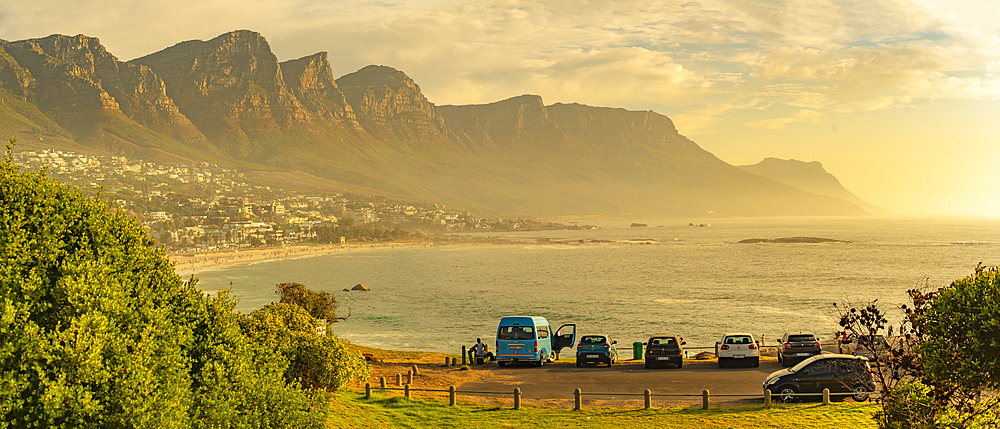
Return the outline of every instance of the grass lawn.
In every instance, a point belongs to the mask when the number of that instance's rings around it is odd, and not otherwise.
[[[871,417],[876,407],[868,403],[838,403],[828,406],[817,403],[787,405],[783,404],[766,409],[759,405],[728,408],[712,408],[706,411],[699,407],[655,409],[647,410],[640,408],[597,408],[578,411],[563,409],[524,407],[519,410],[489,406],[461,404],[452,408],[445,402],[421,400],[405,400],[401,395],[373,393],[372,399],[366,400],[362,392],[339,392],[332,404],[331,426],[338,428],[422,427],[486,427],[495,428],[538,427],[544,423],[577,427],[609,427],[613,425],[627,427],[686,428],[872,428],[876,427]]]

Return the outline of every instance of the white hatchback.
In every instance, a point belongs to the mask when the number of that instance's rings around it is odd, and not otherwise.
[[[750,333],[728,333],[723,336],[721,341],[716,343],[719,368],[723,368],[729,362],[750,362],[755,367],[759,367],[759,344]]]

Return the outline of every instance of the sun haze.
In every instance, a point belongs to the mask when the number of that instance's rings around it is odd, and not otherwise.
[[[282,62],[325,50],[338,77],[372,64],[383,64],[407,72],[436,105],[489,103],[522,94],[538,94],[548,103],[560,102],[656,111],[672,118],[680,132],[731,165],[753,164],[767,157],[819,162],[846,187],[868,202],[901,213],[1000,216],[997,171],[1000,95],[1000,4],[994,1],[789,1],[740,2],[697,0],[683,2],[457,1],[393,2],[369,1],[252,1],[210,0],[167,2],[80,1],[74,2],[0,0],[0,33],[5,40],[80,34],[96,37],[121,60],[130,60],[189,39],[208,39],[235,29],[250,29],[265,35]]]

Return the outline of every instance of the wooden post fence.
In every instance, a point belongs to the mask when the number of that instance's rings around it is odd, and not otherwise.
[[[703,402],[702,406],[703,410],[708,410],[709,408],[709,401],[710,393],[708,389],[703,390]]]
[[[519,388],[515,387],[514,392],[514,404],[513,408],[516,410],[520,409],[520,404],[521,392]]]

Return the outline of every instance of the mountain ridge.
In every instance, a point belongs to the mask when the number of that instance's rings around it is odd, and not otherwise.
[[[559,103],[546,106],[540,96],[527,94],[487,104],[437,106],[426,98],[415,81],[393,67],[372,65],[336,78],[325,51],[280,63],[262,34],[239,29],[206,41],[189,40],[127,62],[120,62],[93,37],[52,35],[46,38],[0,43],[0,131],[27,136],[31,144],[75,145],[116,153],[229,163],[251,169],[300,171],[350,186],[501,213],[545,217],[583,215],[627,216],[636,215],[684,216],[862,215],[867,213],[854,202],[806,191],[731,166],[678,133],[671,119],[655,112]],[[5,103],[3,94],[17,99]]]

